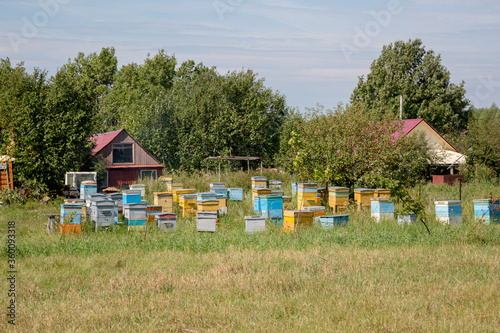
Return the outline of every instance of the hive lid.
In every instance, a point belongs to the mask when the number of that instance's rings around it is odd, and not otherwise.
[[[91,186],[97,186],[97,182],[95,181],[90,180],[86,180],[81,182],[82,185]]]

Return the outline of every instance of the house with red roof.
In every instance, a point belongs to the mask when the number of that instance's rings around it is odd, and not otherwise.
[[[139,179],[150,178],[156,179],[162,175],[163,165],[145,149],[124,129],[94,135],[89,139],[95,141],[95,146],[91,152],[95,159],[102,159],[105,170],[104,180],[102,186],[107,187],[111,186],[118,187],[134,183]]]
[[[428,164],[439,166],[446,166],[453,173],[453,167],[466,163],[466,156],[458,152],[458,150],[452,145],[428,123],[424,119],[421,118],[417,119],[409,119],[403,120],[403,126],[401,130],[392,134],[393,139],[401,136],[423,134],[431,150],[432,159]]]

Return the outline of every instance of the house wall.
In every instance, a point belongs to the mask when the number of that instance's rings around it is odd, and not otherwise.
[[[420,133],[424,133],[425,138],[428,142],[430,149],[441,149],[454,151],[456,150],[433,129],[429,125],[422,121],[409,133],[411,134]]]
[[[157,168],[126,168],[112,169],[108,169],[108,187],[117,187],[119,188],[124,186],[122,185],[128,185],[136,182],[140,176],[140,170],[157,170],[157,177],[160,177],[162,174],[163,167],[159,167]]]
[[[133,144],[133,164],[138,165],[153,165],[159,163],[151,156],[139,145],[125,132],[122,132],[109,144],[100,151],[100,153],[104,159],[104,165],[112,165],[113,160],[112,151],[113,144],[129,143]]]

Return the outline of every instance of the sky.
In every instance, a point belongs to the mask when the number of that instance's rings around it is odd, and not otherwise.
[[[399,40],[421,39],[426,50],[432,50],[441,56],[441,63],[451,72],[451,82],[457,84],[465,82],[466,96],[475,107],[487,107],[494,103],[500,104],[500,0],[391,0],[375,1],[223,0],[144,1],[12,0],[0,0],[0,59],[9,58],[13,65],[22,61],[29,72],[36,68],[45,69],[51,75],[80,52],[87,54],[100,51],[103,47],[115,47],[119,67],[133,62],[142,64],[149,54],[154,55],[161,49],[176,57],[179,66],[185,60],[192,60],[210,67],[215,66],[221,74],[236,70],[251,69],[264,79],[266,86],[285,95],[288,105],[302,111],[320,104],[328,108],[335,108],[339,102],[346,104],[361,75],[370,73],[370,64],[379,57],[383,46]]]

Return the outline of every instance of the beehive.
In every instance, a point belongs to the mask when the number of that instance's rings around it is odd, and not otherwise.
[[[496,224],[500,223],[500,199],[493,200],[491,199],[476,199],[478,200],[473,200],[475,221],[482,220],[484,224],[490,224],[494,223]]]
[[[141,198],[144,198],[146,194],[145,189],[145,184],[131,184],[129,187],[130,190],[136,190],[140,191],[141,195]]]
[[[303,210],[307,212],[313,212],[313,217],[314,215],[313,221],[319,223],[320,221],[320,217],[325,215],[325,207],[323,206],[307,206],[309,207],[304,207],[304,209]]]
[[[417,218],[416,214],[412,213],[408,214],[397,214],[397,219],[398,225],[402,225],[415,223]]]
[[[253,204],[254,212],[256,215],[260,215],[261,214],[260,203],[260,196],[259,198],[258,196],[253,198]]]
[[[448,224],[458,225],[462,223],[462,212],[461,201],[457,200],[452,200],[450,201],[435,201],[435,207],[436,219],[441,222]]]
[[[307,227],[311,227],[313,224],[314,212],[308,212],[297,210],[284,210],[284,218],[283,227],[285,232],[294,232],[298,229]]]
[[[12,166],[12,162],[15,161],[15,158],[5,155],[0,155],[0,190],[7,189],[14,189],[13,172]]]
[[[171,192],[154,192],[154,205],[158,205],[162,206],[162,211],[165,212],[172,212],[173,210],[173,206],[172,208],[173,202],[173,196]]]
[[[297,202],[297,206],[299,210],[303,209],[305,207],[312,206],[316,206],[317,204],[317,184],[315,183],[299,183],[298,186]]]
[[[114,224],[115,220],[114,218],[115,206],[115,202],[112,200],[106,199],[108,200],[100,200],[92,202],[91,215],[91,219],[94,224],[96,231],[99,226],[108,227]]]
[[[144,230],[147,223],[147,205],[140,203],[134,203],[130,204],[124,204],[124,210],[125,224],[129,227],[144,227]],[[129,230],[137,230],[142,228],[129,228]]]
[[[371,200],[371,216],[376,219],[377,222],[380,222],[382,220],[394,220],[394,203],[392,202],[392,198],[388,197],[372,197]]]
[[[267,177],[257,176],[251,178],[252,184],[252,189],[256,189],[267,188]]]
[[[265,231],[266,218],[262,216],[245,216],[245,228],[246,232],[250,234],[258,232],[262,232]]]
[[[326,228],[331,228],[337,226],[343,226],[347,224],[349,219],[349,214],[340,214],[338,215],[327,215],[321,216],[319,217],[319,221],[322,227],[323,228],[328,229]]]
[[[380,189],[375,189],[374,192],[373,196],[376,197],[391,197],[391,190],[389,189],[382,189],[378,188]]]
[[[373,189],[361,188],[356,188],[358,189],[354,189],[354,199],[355,199],[358,211],[363,209],[370,210],[371,200],[372,196],[373,198],[374,191]]]
[[[61,210],[60,214],[61,218],[61,223],[66,224],[76,224],[81,225],[82,213],[82,209],[83,205],[81,204],[69,203],[67,204],[61,204]]]
[[[160,229],[167,231],[172,231],[176,229],[176,226],[177,214],[171,213],[160,213],[162,214],[155,215],[156,222],[156,226]]]
[[[206,200],[198,200],[197,202],[197,206],[198,212],[217,212],[219,209],[219,201],[216,199],[208,199]]]
[[[114,220],[116,224],[118,221],[118,216],[121,212],[123,215],[123,206],[122,193],[111,193],[107,195],[109,199],[114,201],[114,206],[115,204],[114,211]]]
[[[327,190],[329,190],[329,205],[333,210],[334,213],[338,213],[341,212],[346,211],[348,206],[349,200],[349,188],[345,187],[331,187]]]
[[[141,194],[140,190],[124,190],[122,194],[122,200],[124,205],[126,204],[130,204],[141,203]]]
[[[258,188],[256,189],[252,189],[252,198],[254,207],[255,207],[255,203],[254,202],[256,197],[263,195],[267,195],[271,194],[271,190],[266,188]]]
[[[259,197],[260,205],[260,210],[263,217],[271,219],[283,219],[283,199],[281,195],[269,194],[271,195],[263,195]]]
[[[201,193],[197,193],[197,199],[198,201],[207,200],[216,200],[217,198],[217,194],[213,192],[199,192]]]
[[[196,190],[194,189],[174,189],[172,193],[173,195],[173,202],[179,202],[179,195],[184,194],[195,194],[196,192]]]
[[[148,220],[147,218],[148,222],[154,222],[155,220],[155,215],[158,215],[162,213],[162,206],[158,205],[148,205],[147,204],[146,209]]]
[[[171,176],[163,175],[159,177],[158,180],[162,182],[171,182],[173,181],[173,177]]]
[[[86,181],[81,182],[80,187],[80,199],[82,199],[84,200],[88,198],[90,194],[94,194],[97,193],[97,182],[88,180]]]
[[[218,217],[217,212],[209,212],[203,211],[205,212],[198,212],[197,215],[197,220],[196,227],[197,231],[202,232],[215,232],[217,227]]]
[[[243,189],[241,188],[228,188],[228,194],[229,200],[234,201],[242,201],[243,199]]]
[[[180,195],[179,196],[179,205],[181,209],[182,215],[184,217],[194,217],[196,216],[197,208],[197,195],[195,194],[182,194]]]
[[[268,188],[277,190],[281,189],[282,185],[282,181],[280,180],[269,180],[267,181],[268,185]]]
[[[183,189],[183,184],[181,183],[167,183],[167,192],[169,192],[173,193],[174,190],[179,189]]]

